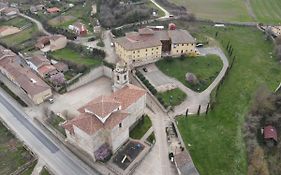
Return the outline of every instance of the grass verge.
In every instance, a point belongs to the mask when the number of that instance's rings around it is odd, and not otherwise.
[[[281,72],[280,66],[277,62],[275,57],[271,58],[271,54],[273,47],[272,41],[265,41],[262,33],[255,28],[239,27],[228,27],[225,29],[217,29],[210,26],[200,25],[195,28],[200,34],[212,37],[218,32],[217,40],[225,47],[229,40],[233,48],[236,60],[233,66],[220,89],[218,93],[214,110],[210,111],[208,116],[194,117],[185,118],[181,117],[177,119],[180,132],[186,145],[189,144],[193,145],[189,149],[194,162],[201,175],[213,174],[222,175],[234,175],[247,174],[247,163],[245,145],[243,138],[242,128],[245,117],[248,113],[252,97],[255,92],[260,85],[265,84],[273,90],[279,85]]]
[[[169,90],[165,92],[159,92],[157,93],[157,97],[161,97],[163,101],[165,107],[166,106],[175,106],[179,105],[186,99],[187,95],[182,91],[178,88],[170,90]]]
[[[143,136],[149,129],[152,125],[152,123],[149,117],[149,116],[146,115],[144,116],[139,120],[137,125],[131,130],[129,134],[131,138],[136,139],[141,139]]]

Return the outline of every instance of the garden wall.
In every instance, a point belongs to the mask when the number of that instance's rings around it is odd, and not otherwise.
[[[103,65],[98,67],[94,69],[93,69],[88,73],[80,77],[77,82],[76,82],[68,87],[67,86],[67,91],[71,91],[89,83],[98,79],[104,76],[107,77],[111,79],[112,77],[112,69],[106,66]]]

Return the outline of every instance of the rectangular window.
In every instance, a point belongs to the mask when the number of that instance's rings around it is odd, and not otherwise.
[[[128,79],[127,78],[127,75],[124,75],[124,80]]]
[[[120,79],[120,78],[117,74],[117,81],[121,80]]]
[[[122,123],[119,123],[119,128],[123,127],[122,126]]]

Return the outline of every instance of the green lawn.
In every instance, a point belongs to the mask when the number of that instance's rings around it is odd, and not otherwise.
[[[184,6],[190,11],[195,14],[196,17],[204,19],[209,19],[217,21],[239,21],[244,22],[253,21],[249,15],[248,14],[247,9],[245,5],[244,0],[172,0],[170,1],[175,3],[175,4]]]
[[[183,60],[179,58],[176,58],[171,61],[163,59],[157,62],[156,64],[159,69],[167,75],[173,77],[177,79],[185,85],[195,91],[202,91],[206,89],[213,81],[219,73],[222,68],[223,64],[219,57],[215,55],[209,55],[205,56],[193,57],[188,57]],[[191,84],[187,82],[185,76],[187,72],[195,74],[199,81],[199,83],[194,85]]]
[[[81,4],[75,6],[66,12],[65,13],[64,15],[70,15],[76,17],[78,19],[88,27],[86,28],[90,31],[92,31],[92,27],[88,24],[94,22],[92,17],[90,16],[92,8],[91,5],[92,7],[93,2],[89,0],[87,0],[85,5],[84,7],[82,2]]]
[[[66,47],[67,48],[61,49],[51,53],[51,55],[55,57],[56,59],[61,60],[65,60],[70,61],[76,64],[87,65],[85,66],[93,67],[97,66],[101,64],[101,60],[97,58],[94,58],[82,55],[81,54]]]
[[[64,119],[60,117],[55,114],[53,115],[47,119],[47,122],[54,128],[58,131],[65,136],[66,136],[65,129],[61,126],[59,125],[65,121]]]
[[[0,39],[0,41],[5,43],[9,46],[12,47],[10,46],[15,46],[20,44],[23,43],[23,42],[33,38],[34,35],[38,32],[37,27],[33,25],[33,26],[20,32],[13,35],[7,36]]]
[[[179,105],[186,99],[187,95],[182,91],[178,88],[175,89],[166,91],[166,92],[157,93],[157,97],[161,97],[162,98],[165,105],[163,106],[175,106]]]
[[[17,27],[20,28],[32,22],[22,17],[17,17],[10,20],[6,21],[2,21],[1,20],[0,25],[3,25],[4,27],[4,25]]]
[[[16,170],[18,168],[32,159],[33,159],[29,152],[25,150],[21,142],[14,137],[10,131],[8,131],[0,122],[0,174],[10,174]]]
[[[150,136],[146,139],[148,142],[152,144],[152,143],[156,141],[154,132],[152,132]]]
[[[154,9],[158,10],[157,11],[158,16],[156,17],[161,17],[165,15],[164,11],[163,11],[159,8],[153,3],[150,1],[149,0],[146,4],[148,8]]]
[[[281,12],[280,14],[281,8],[281,1],[279,0],[250,0],[252,8],[259,22],[268,23],[281,23]]]
[[[207,117],[202,116],[191,117],[187,118],[183,117],[177,119],[180,131],[186,145],[191,143],[192,147],[188,147],[194,162],[201,175],[242,175],[247,174],[247,163],[245,145],[243,138],[242,128],[245,117],[248,113],[252,97],[260,85],[265,84],[273,91],[280,83],[281,68],[275,58],[270,58],[269,52],[272,52],[273,44],[269,41],[265,41],[262,33],[255,28],[237,27],[229,27],[225,29],[217,29],[206,27],[198,27],[197,30],[202,32],[200,33],[214,37],[215,30],[220,30],[218,39],[226,45],[227,41],[230,40],[233,47],[237,59],[227,78],[225,80],[219,91],[216,101],[215,109],[209,113]]]
[[[40,173],[40,175],[50,175],[50,174],[46,168],[44,167]]]
[[[146,114],[139,122],[130,132],[129,134],[131,138],[136,139],[141,139],[143,136],[149,129],[152,125],[152,123],[150,119]]]

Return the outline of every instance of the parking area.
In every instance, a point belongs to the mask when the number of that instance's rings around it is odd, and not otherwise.
[[[93,82],[90,83],[72,91],[66,93],[62,95],[58,94],[54,95],[54,103],[50,105],[49,106],[50,110],[52,110],[57,113],[62,112],[66,110],[70,113],[74,115],[78,114],[77,108],[78,109],[90,101],[99,96],[103,95],[107,95],[111,94],[112,88],[112,82],[109,78],[103,77],[102,77]]]
[[[155,64],[150,64],[148,65],[139,67],[138,69],[149,81],[158,91],[165,91],[170,89],[174,89],[175,87],[175,86],[172,79],[171,78],[167,76],[157,68]]]

